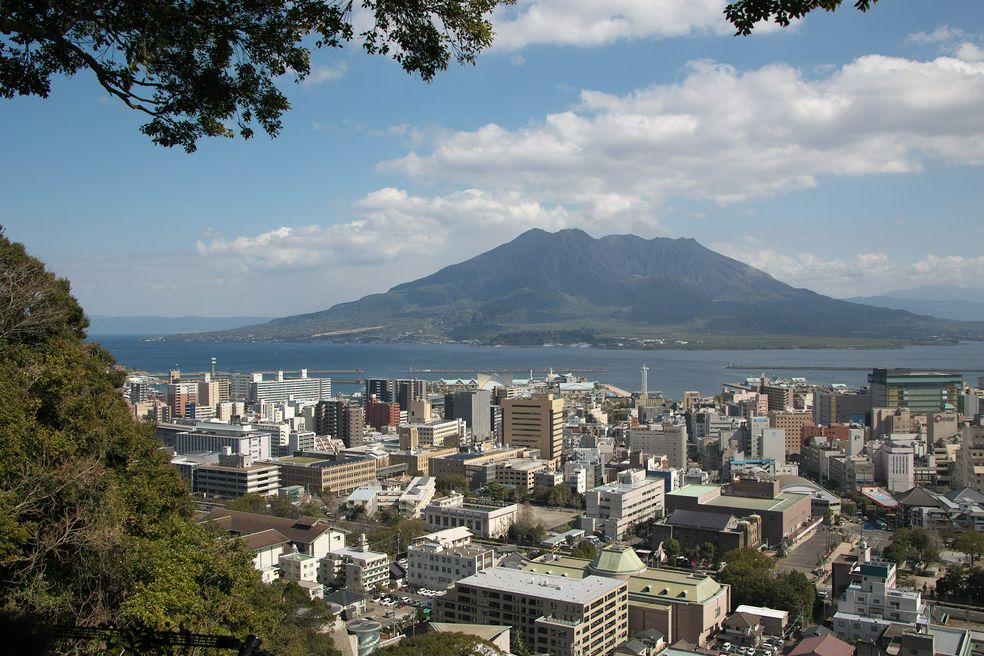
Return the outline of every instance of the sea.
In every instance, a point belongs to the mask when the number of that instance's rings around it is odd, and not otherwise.
[[[968,342],[947,346],[911,346],[893,349],[663,350],[618,350],[571,346],[511,347],[488,347],[453,344],[353,344],[177,342],[149,340],[147,335],[93,335],[89,337],[112,353],[120,364],[135,370],[159,373],[175,368],[188,372],[209,371],[214,356],[217,371],[242,372],[310,369],[315,376],[318,370],[361,370],[361,373],[332,374],[336,381],[370,377],[427,379],[470,378],[478,373],[499,372],[504,376],[529,377],[531,369],[538,378],[548,371],[573,374],[631,391],[641,390],[641,367],[648,366],[648,392],[662,391],[668,398],[680,398],[684,390],[696,390],[707,396],[719,393],[723,384],[733,384],[750,377],[790,378],[801,377],[815,383],[841,383],[853,388],[865,385],[871,368],[904,368],[962,373],[966,382],[976,386],[984,375],[984,342]],[[357,391],[358,384],[333,383],[338,392]]]

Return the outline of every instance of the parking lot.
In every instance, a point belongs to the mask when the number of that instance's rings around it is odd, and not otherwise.
[[[723,653],[735,654],[738,656],[778,656],[784,652],[785,648],[785,644],[782,638],[773,636],[764,636],[761,644],[757,647],[752,647],[742,646],[725,641],[717,640],[716,649]]]

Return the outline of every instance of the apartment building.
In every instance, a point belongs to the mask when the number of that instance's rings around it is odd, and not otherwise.
[[[442,590],[455,581],[478,573],[495,566],[495,551],[488,547],[475,545],[451,546],[438,541],[418,541],[409,547],[407,553],[407,581],[410,586]]]
[[[630,450],[657,456],[666,456],[669,461],[669,466],[679,469],[685,469],[687,465],[687,448],[688,437],[686,425],[682,424],[669,424],[665,423],[661,426],[645,430],[630,430],[628,440]]]
[[[807,425],[815,425],[811,413],[807,412],[779,411],[770,411],[769,416],[770,427],[785,430],[787,455],[791,453],[800,454],[803,440],[803,428]]]
[[[440,622],[505,625],[512,626],[517,637],[534,652],[552,654],[578,654],[582,656],[606,656],[628,639],[627,586],[623,580],[597,576],[574,579],[495,567],[457,581],[444,597],[435,598],[433,619]]]
[[[645,470],[628,470],[619,473],[617,482],[596,487],[585,492],[586,512],[581,521],[583,530],[590,532],[601,532],[607,537],[620,540],[628,527],[664,516],[664,480],[660,478],[646,478]]]
[[[232,453],[248,455],[254,460],[265,460],[271,458],[271,433],[258,430],[249,424],[232,424],[216,421],[198,421],[191,427],[186,427],[174,435],[175,454],[184,454],[209,451],[222,453],[227,450]]]
[[[896,564],[888,561],[872,560],[861,560],[858,565],[859,580],[848,585],[837,601],[837,610],[833,619],[833,629],[839,638],[852,642],[860,640],[876,641],[889,626],[904,627],[926,627],[930,621],[929,611],[919,591],[903,591],[896,588]]]
[[[369,550],[365,535],[361,535],[359,543],[356,547],[335,549],[325,555],[320,561],[318,572],[318,581],[326,585],[341,586],[353,591],[362,592],[380,589],[389,582],[389,571],[390,561],[387,554]]]
[[[537,474],[546,470],[552,463],[548,461],[537,459],[511,459],[495,463],[495,481],[500,484],[511,488],[532,491],[535,485]]]
[[[262,401],[274,403],[288,401],[310,402],[314,403],[328,400],[331,396],[331,378],[309,378],[306,369],[301,369],[299,378],[286,378],[283,371],[278,371],[275,378],[265,381],[263,373],[254,373],[249,384],[248,400],[254,404]]]

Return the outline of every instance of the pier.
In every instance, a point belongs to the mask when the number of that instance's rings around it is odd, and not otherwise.
[[[731,370],[768,371],[846,371],[871,372],[875,367],[840,366],[808,365],[772,365],[756,364],[752,365],[742,364],[734,364],[730,363],[723,368]],[[920,370],[931,371],[947,371],[951,370],[963,373],[984,373],[984,368],[966,368],[962,367],[954,369],[938,369],[930,367],[931,368],[920,368]]]

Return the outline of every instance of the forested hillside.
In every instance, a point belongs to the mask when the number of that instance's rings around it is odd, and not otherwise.
[[[243,545],[194,522],[185,486],[152,437],[152,428],[132,421],[120,393],[122,374],[107,351],[84,341],[87,320],[65,281],[57,278],[19,245],[4,238],[0,227],[0,603],[5,623],[29,627],[16,635],[26,643],[33,632],[44,635],[55,625],[106,625],[238,636],[260,635],[264,648],[280,656],[331,653],[330,640],[315,631],[328,614],[323,602],[310,602],[300,590],[287,584],[263,586]],[[5,648],[13,647],[11,631],[5,631]]]

